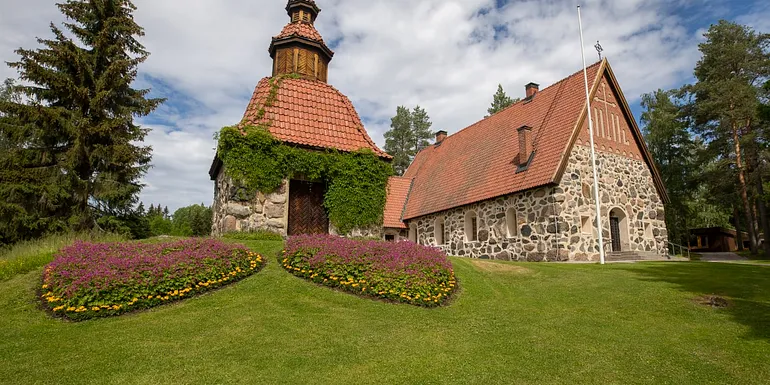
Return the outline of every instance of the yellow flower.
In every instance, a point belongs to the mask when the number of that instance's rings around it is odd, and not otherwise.
[[[47,284],[43,284],[42,287],[42,289],[47,289],[48,287],[48,285]]]
[[[92,306],[92,311],[99,311],[100,309],[99,307],[95,306],[93,308]]]

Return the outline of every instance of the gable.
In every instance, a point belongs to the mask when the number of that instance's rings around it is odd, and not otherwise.
[[[638,160],[642,160],[642,150],[634,135],[628,118],[622,110],[618,95],[606,74],[599,81],[591,104],[591,108],[594,131],[594,140],[597,151],[615,154]],[[576,143],[589,145],[589,126],[586,118],[583,124]]]
[[[669,198],[659,172],[652,157],[620,87],[609,64],[605,59],[599,72],[602,76],[596,79],[591,94],[591,110],[594,129],[594,135],[595,151],[602,153],[609,153],[640,161],[644,161],[652,175],[655,186],[662,201],[668,204]],[[567,163],[567,158],[575,144],[590,146],[590,136],[587,115],[584,108],[577,123],[581,127],[575,132],[568,146],[568,151],[554,179],[560,181]]]

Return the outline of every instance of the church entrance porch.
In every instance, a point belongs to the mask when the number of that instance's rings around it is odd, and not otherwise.
[[[329,221],[325,209],[323,205],[325,192],[325,187],[322,183],[318,183],[295,180],[291,180],[289,188],[289,206],[288,229],[288,235],[311,234],[329,234]]]

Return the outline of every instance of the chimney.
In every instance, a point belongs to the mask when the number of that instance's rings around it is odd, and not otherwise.
[[[447,132],[443,130],[439,130],[441,131],[436,132],[436,137],[435,144],[439,144],[445,140],[447,136]]]
[[[533,150],[532,145],[532,127],[531,127],[525,125],[518,128],[519,152],[518,164],[522,167],[526,167],[530,159]]]
[[[533,83],[532,82],[526,85],[525,84],[526,98],[528,99],[532,98],[539,90],[539,84]]]

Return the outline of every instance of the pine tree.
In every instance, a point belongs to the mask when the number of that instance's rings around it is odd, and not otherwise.
[[[703,55],[695,67],[696,84],[690,87],[695,96],[694,114],[699,132],[708,140],[709,146],[721,152],[721,157],[731,162],[736,172],[740,199],[742,203],[752,254],[757,252],[757,234],[748,177],[749,160],[758,160],[757,147],[753,145],[760,106],[758,96],[764,81],[770,74],[770,35],[760,34],[745,26],[721,20],[719,23],[711,26],[705,35],[706,41],[698,46]]]
[[[657,165],[671,200],[670,204],[666,208],[666,222],[670,241],[685,245],[689,237],[689,227],[690,219],[698,214],[689,210],[688,203],[693,200],[695,161],[696,163],[696,144],[690,132],[688,122],[682,115],[682,107],[678,105],[672,100],[673,92],[669,91],[657,90],[656,92],[643,95],[641,104],[643,109],[641,119],[645,140]]]
[[[149,131],[134,124],[133,117],[149,115],[163,100],[146,98],[149,90],[132,89],[131,84],[137,76],[137,68],[149,55],[136,38],[143,35],[143,29],[134,22],[132,14],[135,8],[130,0],[70,0],[56,5],[69,21],[64,24],[69,34],[51,23],[52,39],[37,39],[43,47],[35,50],[17,49],[20,60],[9,64],[19,72],[21,78],[33,85],[16,87],[29,103],[6,102],[0,103],[0,111],[14,119],[13,124],[3,126],[14,132],[9,136],[25,139],[16,143],[16,161],[10,163],[17,175],[0,180],[0,200],[10,200],[30,216],[65,221],[76,230],[94,228],[98,221],[113,224],[116,218],[130,214],[142,187],[139,181],[149,167],[151,148],[140,144]],[[10,193],[19,186],[33,195],[39,195],[39,203],[30,206],[27,195]]]
[[[430,145],[430,141],[435,136],[431,129],[432,123],[426,111],[418,105],[413,110],[411,114],[412,130],[412,135],[415,142],[415,145],[413,149],[412,159],[416,153],[420,151],[421,149]]]
[[[412,159],[415,142],[412,129],[412,118],[410,110],[400,105],[397,109],[397,114],[391,120],[391,129],[384,134],[386,140],[384,150],[393,157],[392,165],[397,176],[403,175],[410,164]]]
[[[520,100],[511,98],[505,93],[501,84],[499,84],[498,87],[497,92],[494,94],[492,104],[491,102],[491,107],[487,110],[488,114],[486,117],[493,115],[505,109]]]

